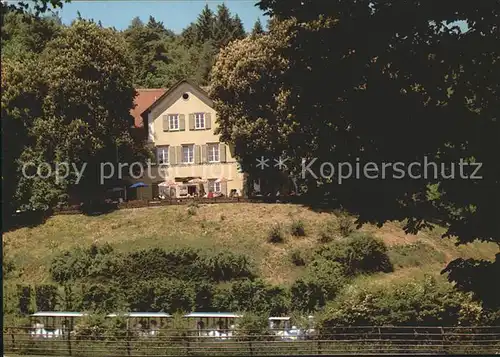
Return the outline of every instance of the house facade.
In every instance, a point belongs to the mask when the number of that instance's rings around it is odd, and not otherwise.
[[[241,173],[232,147],[220,141],[219,135],[215,135],[217,115],[212,101],[204,90],[189,80],[182,80],[154,100],[154,102],[141,113],[142,123],[136,119],[136,127],[143,128],[148,142],[154,150],[156,159],[148,173],[142,176],[142,180],[149,187],[143,187],[139,198],[148,199],[158,197],[159,190],[158,185],[164,182],[186,183],[194,179],[202,179],[205,192],[219,192],[226,196],[230,194],[233,189],[241,193],[243,189],[244,175]]]

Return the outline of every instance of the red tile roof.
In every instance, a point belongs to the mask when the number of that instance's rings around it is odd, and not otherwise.
[[[161,88],[159,89],[136,89],[138,94],[134,100],[135,107],[131,110],[131,114],[134,118],[134,125],[136,128],[140,128],[144,127],[143,119],[140,115],[148,108],[159,98],[166,92],[166,89]]]

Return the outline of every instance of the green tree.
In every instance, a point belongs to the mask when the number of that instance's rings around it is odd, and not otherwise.
[[[2,59],[7,57],[15,59],[19,59],[23,55],[27,53],[34,54],[39,54],[45,48],[46,44],[57,36],[62,26],[58,17],[54,16],[47,16],[41,17],[28,13],[21,13],[13,11],[8,11],[2,17],[1,37],[2,41]]]
[[[234,46],[232,51],[247,55],[244,60],[230,59],[231,51],[225,52],[211,74],[216,83],[214,92],[222,125],[231,123],[231,133],[223,133],[240,153],[265,151],[284,154],[290,158],[287,167],[301,171],[303,158],[308,164],[315,157],[315,162],[308,168],[318,174],[321,163],[328,162],[373,163],[402,163],[405,168],[416,161],[422,166],[411,174],[423,177],[416,181],[407,172],[402,179],[390,179],[398,170],[390,169],[385,175],[379,171],[377,181],[366,175],[339,183],[339,173],[330,177],[307,174],[302,183],[307,189],[307,194],[319,200],[330,200],[359,216],[358,224],[369,222],[381,224],[388,220],[407,220],[406,231],[414,233],[438,220],[447,227],[446,236],[455,235],[464,244],[478,239],[499,243],[500,227],[496,218],[500,205],[500,163],[496,153],[500,152],[499,91],[499,49],[493,45],[500,40],[498,29],[498,0],[486,0],[478,10],[465,0],[441,2],[439,6],[431,6],[431,1],[374,3],[370,0],[358,1],[352,6],[340,1],[317,2],[297,0],[261,0],[260,5],[272,18],[271,34],[284,21],[291,23],[281,46],[273,48],[249,43],[261,56],[246,51],[243,45]],[[455,164],[455,177],[460,176],[458,166],[461,161],[481,163],[482,179],[445,179],[439,171],[425,175],[423,164],[427,161],[445,165],[444,174],[449,176]],[[282,111],[271,130],[266,125],[269,120],[256,109],[255,101],[263,108],[274,108],[276,98],[282,98]],[[287,64],[280,73],[270,62],[279,58]],[[429,187],[437,187],[439,200],[428,198]],[[228,58],[236,71],[226,66],[226,76],[220,71]],[[462,175],[470,176],[474,168],[468,165]],[[258,129],[263,131],[256,141],[250,140]],[[457,20],[467,25],[467,31],[458,27]],[[241,93],[252,93],[253,99],[243,97]],[[239,88],[235,83],[245,83],[247,89]],[[273,88],[264,96],[260,96],[268,87]],[[328,90],[320,90],[328,82]],[[262,68],[258,75],[253,68]],[[228,93],[239,99],[234,101]],[[225,107],[229,102],[234,108]]]
[[[264,33],[264,30],[262,24],[260,20],[260,18],[258,18],[253,27],[251,33],[252,36],[256,36],[260,35]]]
[[[68,3],[72,0],[29,0],[31,1],[8,2],[2,2],[0,3],[2,13],[7,12],[5,11],[27,12],[31,11],[30,8],[34,11],[35,15],[39,16],[38,15],[46,12],[50,9],[62,8],[64,3]]]
[[[33,139],[28,137],[28,131],[34,120],[42,115],[42,103],[44,95],[43,82],[39,74],[38,62],[33,58],[25,58],[19,60],[3,59],[1,68],[2,74],[1,110],[2,126],[2,189],[3,215],[5,222],[9,222],[9,217],[19,206],[19,201],[16,197],[16,193],[20,180],[18,172],[19,165],[18,161],[26,146],[32,143]]]
[[[246,33],[242,21],[238,15],[237,14],[232,18],[233,24],[233,34],[232,39],[234,40],[239,39],[243,39],[246,35]]]
[[[69,194],[86,201],[101,196],[105,188],[99,180],[101,163],[121,161],[128,162],[136,159],[130,149],[134,144],[130,135],[132,119],[130,115],[135,91],[132,85],[131,71],[131,62],[127,54],[125,43],[114,30],[100,28],[95,23],[80,20],[62,31],[61,35],[49,43],[39,58],[39,76],[43,79],[44,93],[42,116],[35,117],[28,133],[31,143],[21,154],[21,163],[48,164],[52,165],[52,173],[45,178],[38,176],[34,178],[21,177],[17,196],[26,208],[47,208],[64,203]],[[80,168],[85,168],[80,178],[73,172],[65,178],[60,178],[54,164],[62,162],[71,163]]]
[[[198,17],[198,18],[195,24],[196,32],[196,41],[198,44],[202,44],[207,41],[213,39],[214,35],[214,31],[215,19],[213,11],[209,8],[207,3]]]
[[[282,80],[280,76],[287,70],[288,63],[277,51],[287,44],[289,24],[283,23],[268,34],[254,38],[248,37],[242,40],[234,42],[221,50],[211,72],[210,94],[214,101],[218,116],[219,127],[218,132],[221,136],[221,141],[233,143],[235,150],[235,154],[241,164],[243,170],[251,176],[267,177],[271,183],[283,175],[280,171],[269,168],[264,171],[256,167],[255,157],[268,156],[278,157],[287,148],[289,136],[296,130],[293,126],[288,124],[287,103],[288,92],[283,90]]]
[[[219,48],[225,47],[228,43],[234,39],[234,22],[229,9],[224,3],[217,6],[217,12],[215,18],[213,37],[216,47]]]
[[[157,21],[153,16],[150,16],[147,25],[146,23],[146,27],[154,31],[154,32],[158,32],[166,36],[170,37],[174,37],[175,35],[172,30],[167,29],[161,21]]]
[[[151,18],[148,24],[144,25],[140,19],[136,17],[132,21],[131,25],[122,33],[128,46],[129,52],[132,56],[134,73],[134,84],[139,87],[149,88],[156,77],[157,70],[169,60],[166,49],[166,39],[168,35],[164,27]]]
[[[192,22],[189,26],[184,29],[183,30],[180,37],[181,37],[181,42],[185,47],[189,47],[197,43],[197,24]]]

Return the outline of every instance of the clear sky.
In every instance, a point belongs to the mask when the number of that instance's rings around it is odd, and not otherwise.
[[[257,19],[260,18],[265,27],[267,19],[259,8],[255,6],[258,0],[139,0],[134,1],[126,0],[110,0],[106,1],[90,0],[72,0],[71,3],[64,4],[63,8],[58,10],[64,24],[69,24],[76,18],[78,10],[82,17],[99,21],[106,27],[114,27],[120,30],[125,29],[130,23],[133,18],[137,16],[146,23],[151,14],[158,21],[162,21],[167,28],[177,33],[179,33],[192,22],[195,21],[204,6],[208,4],[211,9],[215,10],[218,4],[225,2],[233,15],[237,13],[242,20],[246,30],[250,31]]]

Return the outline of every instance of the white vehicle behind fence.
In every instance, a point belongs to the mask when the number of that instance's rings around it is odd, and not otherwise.
[[[242,316],[233,313],[215,312],[193,312],[183,316],[187,321],[186,327],[194,336],[210,338],[221,341],[232,339],[237,328],[237,320]],[[49,339],[54,338],[61,338],[73,333],[79,319],[88,315],[80,312],[38,312],[30,316],[32,321],[30,335],[34,338]],[[162,330],[167,330],[170,326],[172,319],[172,315],[162,312],[132,312],[121,314],[108,314],[107,318],[124,317],[127,322],[127,329],[137,336],[147,338],[158,336]],[[291,323],[291,317],[269,317],[269,329],[276,336],[285,341],[294,341],[306,338],[315,331],[310,329],[301,329]],[[312,323],[312,315],[308,319]]]

